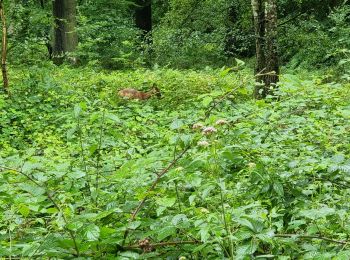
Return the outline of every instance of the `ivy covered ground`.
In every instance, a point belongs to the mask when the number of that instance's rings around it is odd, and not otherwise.
[[[198,72],[161,69],[117,72],[102,72],[91,69],[48,68],[10,71],[13,88],[11,99],[0,94],[0,256],[27,259],[49,258],[62,259],[200,259],[350,259],[350,200],[350,84],[334,82],[329,75],[314,76],[304,73],[282,75],[278,97],[258,101],[251,99],[254,80],[250,71],[213,70],[209,69]],[[147,89],[155,82],[162,91],[162,98],[143,101],[126,101],[117,97],[117,90],[127,87]]]

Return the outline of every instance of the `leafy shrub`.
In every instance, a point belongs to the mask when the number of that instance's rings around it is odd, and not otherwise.
[[[51,19],[49,14],[48,5],[42,9],[37,2],[33,3],[32,1],[17,1],[8,3],[5,7],[6,9],[8,32],[8,59],[13,64],[37,64],[44,60],[48,60],[49,56],[47,46],[49,43],[49,35],[51,28]]]
[[[350,29],[349,22],[349,7],[345,5],[344,6],[334,10],[325,21],[320,21],[312,18],[306,21],[299,20],[294,24],[290,24],[284,27],[280,38],[281,56],[284,61],[291,61],[289,65],[293,67],[300,66],[305,67],[310,66],[318,68],[326,66],[337,66],[342,59],[341,65],[345,65],[345,61],[348,57],[347,53],[350,48],[350,44],[348,38],[343,36],[348,34]]]
[[[79,7],[79,14],[78,31],[80,43],[78,47],[77,54],[82,63],[96,62],[101,66],[105,68],[113,69],[130,68],[141,64],[138,47],[140,44],[139,35],[139,31],[135,28],[129,8],[129,2],[123,1],[113,2],[105,0],[99,1],[94,4],[87,2]]]

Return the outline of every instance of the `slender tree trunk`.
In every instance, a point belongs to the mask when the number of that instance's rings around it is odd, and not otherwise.
[[[6,20],[3,2],[2,0],[0,2],[0,15],[2,23],[2,43],[1,64],[3,81],[3,85],[5,92],[9,94],[10,93],[9,88],[8,78],[7,71],[6,59],[7,55],[7,33]]]
[[[266,97],[271,91],[271,89],[278,81],[278,75],[279,71],[277,47],[277,15],[276,0],[251,0],[254,21],[256,53],[256,59],[255,74],[257,83],[254,92],[254,97],[258,99]]]
[[[277,49],[277,9],[275,0],[267,0],[265,5],[266,19],[266,36],[265,34],[266,42],[266,51],[265,49],[266,57],[266,69],[267,73],[264,77],[264,82],[267,89],[265,95],[270,92],[270,88],[275,87],[275,85],[279,80],[278,76],[279,72],[279,65]]]
[[[251,0],[251,3],[253,12],[254,24],[255,37],[256,57],[255,74],[258,75],[262,74],[265,70],[265,55],[264,50],[265,40],[264,36],[265,32],[265,15],[263,7],[263,1],[261,0]],[[260,95],[260,87],[256,86],[254,93],[254,96],[257,97]],[[256,80],[257,82],[261,82],[263,81],[263,77],[261,76],[257,76]]]
[[[75,50],[78,43],[77,33],[75,29],[76,27],[76,0],[54,0],[53,3],[54,31],[53,48],[53,61],[57,64],[61,64],[66,53],[71,52]]]

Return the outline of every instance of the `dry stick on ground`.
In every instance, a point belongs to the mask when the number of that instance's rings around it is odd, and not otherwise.
[[[63,212],[60,207],[56,202],[52,196],[47,188],[39,183],[33,178],[29,175],[20,170],[15,169],[1,165],[0,166],[0,172],[2,172],[2,169],[16,172],[27,178],[27,179],[33,183],[37,186],[41,188],[45,188],[45,192],[47,197],[58,211],[61,212],[62,212],[62,218],[66,226],[68,225],[68,221],[63,213]],[[80,254],[79,250],[73,231],[68,229],[69,228],[65,228],[71,238],[73,242],[74,246],[77,256],[81,255]]]
[[[4,89],[7,94],[10,94],[8,82],[7,70],[6,66],[7,46],[7,34],[6,21],[3,2],[2,0],[0,2],[0,15],[2,23],[2,51],[1,55],[2,55],[1,59],[1,63],[3,80],[3,85]]]

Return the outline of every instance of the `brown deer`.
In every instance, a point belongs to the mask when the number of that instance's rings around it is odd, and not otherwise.
[[[123,89],[118,92],[118,96],[126,98],[131,99],[145,100],[148,99],[153,96],[161,97],[161,94],[159,88],[156,87],[155,84],[154,84],[152,89],[150,91],[146,92],[139,91],[135,89],[131,88],[129,88]]]

